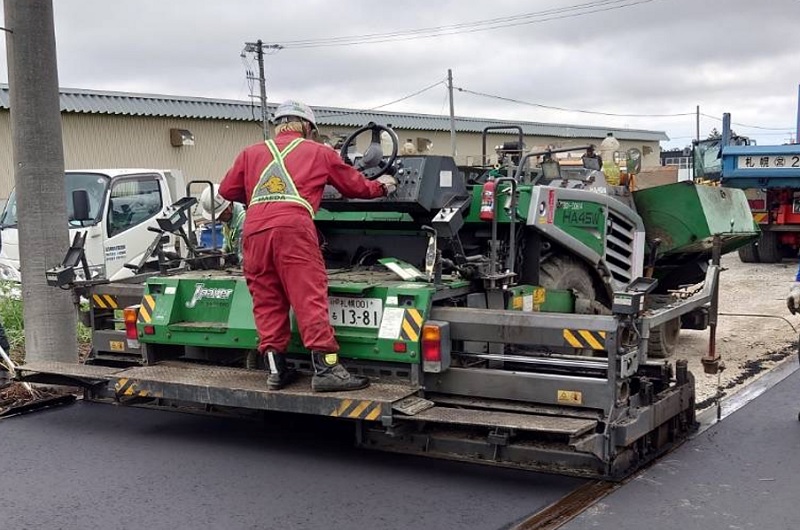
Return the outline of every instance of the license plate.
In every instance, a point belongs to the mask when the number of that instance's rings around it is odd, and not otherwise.
[[[334,326],[366,328],[376,329],[380,327],[383,310],[382,300],[373,298],[361,298],[329,297],[329,311],[330,323]]]

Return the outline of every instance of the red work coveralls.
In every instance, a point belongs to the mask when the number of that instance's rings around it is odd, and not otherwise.
[[[290,338],[290,305],[294,310],[302,341],[308,350],[335,354],[339,349],[328,315],[327,276],[311,212],[319,209],[325,184],[331,184],[345,197],[369,199],[384,196],[383,188],[378,182],[365,179],[359,172],[344,163],[335,151],[324,145],[308,140],[302,140],[295,146],[289,146],[301,134],[284,131],[273,140],[280,151],[291,149],[283,158],[285,168],[290,176],[288,184],[293,184],[300,199],[262,201],[254,200],[255,187],[266,188],[267,179],[260,179],[275,158],[265,143],[252,145],[241,152],[221,183],[219,193],[224,199],[248,204],[243,233],[244,273],[253,301],[255,323],[260,337],[259,352],[272,349],[285,354]]]

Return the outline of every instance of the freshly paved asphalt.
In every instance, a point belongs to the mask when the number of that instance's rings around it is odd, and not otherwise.
[[[734,530],[738,529],[785,530],[800,528],[800,423],[797,418],[800,407],[800,371],[797,371],[762,395],[685,444],[636,478],[596,504],[563,528],[567,530],[597,529],[638,530],[645,528],[656,530]]]
[[[70,406],[2,420],[0,430],[0,528],[5,529],[263,529],[504,529],[566,494],[582,482],[575,479],[353,449],[351,431],[340,424],[279,417],[280,427],[255,422],[80,402]],[[758,487],[770,488],[778,484],[757,482]]]

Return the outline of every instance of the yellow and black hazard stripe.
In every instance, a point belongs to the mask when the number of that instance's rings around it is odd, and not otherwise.
[[[416,342],[419,340],[423,323],[423,317],[421,312],[417,309],[406,309],[404,314],[400,337],[401,340]]]
[[[331,412],[330,416],[335,417],[376,421],[381,417],[382,409],[382,403],[369,400],[359,400],[343,399],[335,409]]]
[[[149,391],[145,390],[141,390],[137,388],[137,381],[126,378],[120,378],[115,385],[115,394],[119,397],[153,397]]]
[[[763,224],[767,223],[768,212],[760,212],[758,213],[753,213],[753,217],[755,222],[758,224]]]
[[[606,350],[605,345],[606,331],[600,331],[573,329],[563,329],[563,337],[566,344],[575,348],[583,349]]]
[[[119,308],[119,304],[115,297],[107,294],[93,294],[92,297],[92,301],[95,307],[102,309],[110,309],[115,310]]]
[[[143,298],[139,310],[139,314],[138,318],[139,322],[149,323],[151,322],[153,313],[155,309],[156,301],[154,296],[149,294],[145,294]]]

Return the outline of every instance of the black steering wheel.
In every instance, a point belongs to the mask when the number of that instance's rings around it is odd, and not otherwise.
[[[371,122],[350,135],[344,142],[340,151],[340,155],[343,161],[349,165],[353,166],[368,179],[375,179],[394,170],[394,163],[397,157],[399,146],[399,140],[394,131],[388,127]],[[359,135],[367,131],[372,131],[371,142],[361,159],[354,164],[348,156],[349,149]],[[384,155],[381,148],[381,132],[386,132],[392,140],[392,151],[388,159],[384,161]]]

